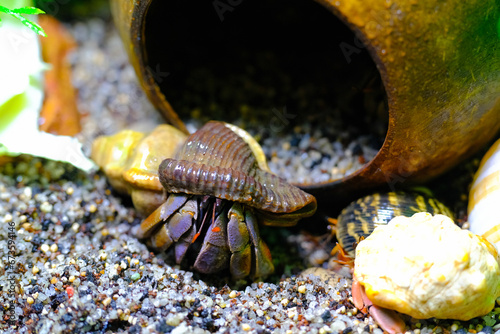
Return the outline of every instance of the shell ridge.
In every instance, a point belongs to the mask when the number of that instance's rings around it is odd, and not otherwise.
[[[261,170],[257,170],[256,180],[260,183],[263,184],[266,191],[271,190],[276,194],[272,212],[288,212],[291,210],[295,211],[304,207],[311,203],[315,200],[313,196],[305,192],[299,188],[288,183],[283,178],[268,172]]]
[[[179,152],[177,160],[170,159],[160,165],[160,181],[168,192],[185,192],[189,194],[203,194],[246,204],[257,209],[269,211],[276,213],[290,213],[308,207],[315,203],[314,197],[306,193],[297,187],[289,184],[282,178],[260,168],[254,153],[247,141],[223,123],[217,122],[209,122],[190,136],[183,147]]]
[[[209,153],[204,162],[208,164],[208,165],[219,166],[223,163],[224,159],[223,160],[225,150],[227,149],[227,142],[230,138],[230,133],[221,129],[221,131],[207,138],[207,144],[210,148]]]
[[[239,136],[228,128],[223,126],[225,134],[227,132],[227,140],[220,143],[216,143],[219,147],[220,166],[224,168],[231,168],[235,170],[244,171],[248,173],[256,161],[248,144]]]
[[[224,142],[219,143],[219,148],[220,166],[226,168],[230,168],[232,167],[236,169],[240,170],[239,166],[240,162],[237,157],[239,151],[244,149],[242,143],[235,138],[234,134],[226,128],[224,129],[228,132]]]
[[[191,161],[211,166],[216,166],[249,172],[258,165],[255,157],[250,146],[237,134],[220,122],[209,122],[196,132],[189,136],[184,146],[180,149],[176,155],[176,159],[181,160]]]

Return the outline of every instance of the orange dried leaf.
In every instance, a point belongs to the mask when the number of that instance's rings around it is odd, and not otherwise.
[[[40,115],[40,130],[58,135],[62,135],[73,136],[81,131],[80,120],[80,115],[77,108],[75,90],[71,82],[71,69],[66,57],[70,50],[76,47],[76,43],[63,25],[54,18],[47,15],[41,15],[39,18],[39,23],[47,33],[47,37],[41,39],[42,53],[42,57],[45,62],[50,64],[51,68],[45,72],[45,98]]]

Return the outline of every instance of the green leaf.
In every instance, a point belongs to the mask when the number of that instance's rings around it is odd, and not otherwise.
[[[11,13],[11,10],[3,6],[0,6],[0,12],[3,12],[9,14]]]
[[[32,7],[23,7],[11,10],[3,6],[0,6],[0,12],[2,12],[10,15],[21,21],[21,23],[28,27],[38,34],[42,36],[47,37],[42,27],[36,23],[22,16],[21,14],[41,14],[45,11]]]
[[[42,27],[40,26],[36,23],[30,20],[25,18],[21,15],[16,13],[12,13],[11,11],[11,15],[20,20],[24,25],[28,27],[34,31],[38,34],[42,36],[46,37],[46,35]]]
[[[13,9],[10,11],[16,13],[21,14],[25,14],[32,15],[42,14],[46,13],[42,10],[35,7],[22,7],[20,8]]]

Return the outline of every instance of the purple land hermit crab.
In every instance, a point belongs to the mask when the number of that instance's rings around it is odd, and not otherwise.
[[[269,171],[263,151],[251,135],[236,126],[221,122],[212,121],[206,124],[186,139],[183,145],[177,149],[174,157],[164,157],[158,169],[159,180],[165,191],[166,200],[140,224],[138,238],[147,239],[150,245],[161,252],[173,247],[176,262],[193,268],[199,272],[210,274],[229,268],[231,275],[237,279],[249,276],[253,278],[264,277],[273,272],[274,268],[268,247],[259,235],[258,225],[289,226],[296,224],[299,219],[313,215],[316,209],[316,199],[311,195],[292,185]]]

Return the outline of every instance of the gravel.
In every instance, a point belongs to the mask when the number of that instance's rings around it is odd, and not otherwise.
[[[134,237],[134,231],[140,221],[133,208],[123,204],[120,198],[114,196],[105,178],[97,175],[89,177],[66,165],[50,161],[25,158],[21,161],[4,165],[0,170],[0,188],[1,194],[0,219],[3,227],[0,231],[0,247],[4,261],[0,263],[0,281],[8,283],[8,277],[14,271],[16,279],[13,284],[17,296],[9,297],[6,293],[0,294],[0,302],[8,309],[12,305],[17,320],[8,328],[4,319],[0,323],[8,333],[56,333],[119,332],[144,333],[169,332],[175,327],[174,333],[243,332],[255,333],[267,329],[285,333],[308,329],[317,332],[328,332],[356,327],[373,329],[377,327],[366,317],[356,318],[357,312],[349,300],[349,279],[337,275],[332,272],[325,272],[328,282],[313,275],[303,275],[284,278],[278,282],[240,283],[237,290],[225,285],[214,286],[194,277],[192,273],[166,264],[162,256],[157,256]],[[7,265],[7,240],[13,240],[11,248],[12,269]],[[15,230],[9,238],[8,223],[15,224]]]
[[[283,269],[285,275],[262,282],[232,282],[224,278],[202,277],[173,265],[162,255],[153,253],[134,236],[141,218],[130,205],[130,201],[117,195],[101,173],[86,175],[66,164],[29,157],[22,157],[0,166],[0,279],[3,287],[0,296],[0,326],[4,333],[338,333],[383,333],[370,317],[359,313],[352,304],[349,271],[336,263],[328,254],[332,244],[327,241],[328,235],[316,237],[297,230],[270,244],[271,249],[278,244],[289,253],[298,254],[298,261],[311,268],[294,275],[294,268]],[[98,134],[110,134],[130,125],[143,129],[150,128],[161,120],[139,88],[116,31],[108,24],[96,20],[85,23],[78,23],[70,27],[80,46],[71,59],[74,69],[74,83],[79,91],[79,106],[83,115],[81,139],[88,150],[91,142]],[[273,169],[286,177],[293,177],[291,170],[318,166],[318,179],[335,177],[356,168],[375,154],[370,136],[351,140],[349,134],[339,135],[339,142],[330,140],[335,129],[320,127],[313,129],[305,125],[283,136],[284,140],[262,136],[263,144]],[[412,333],[500,333],[499,307],[487,316],[467,322],[406,319]],[[302,165],[296,165],[291,156],[307,152]],[[335,160],[339,154],[349,158]]]

